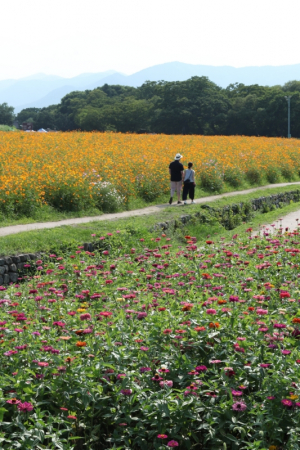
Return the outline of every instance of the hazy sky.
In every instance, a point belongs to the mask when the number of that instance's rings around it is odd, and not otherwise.
[[[1,48],[0,57],[0,79],[17,78],[41,72],[69,77],[86,72],[99,72],[112,69],[129,74],[153,65],[173,61],[209,65],[229,65],[237,67],[259,65],[280,65],[300,63],[299,41],[300,33],[299,19],[300,15],[300,0],[294,0],[50,0],[6,0],[1,2],[0,35]]]

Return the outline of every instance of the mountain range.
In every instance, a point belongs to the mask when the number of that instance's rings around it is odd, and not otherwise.
[[[41,108],[54,104],[58,104],[65,95],[73,91],[91,90],[106,84],[117,84],[138,87],[148,80],[153,81],[183,81],[193,76],[205,76],[221,87],[226,88],[229,84],[238,82],[247,85],[257,84],[267,86],[282,85],[291,80],[300,80],[300,64],[280,66],[254,66],[239,68],[228,66],[193,65],[179,62],[172,62],[153,66],[142,70],[128,76],[113,70],[97,73],[84,73],[71,78],[65,78],[53,75],[37,74],[27,77],[18,79],[0,80],[0,104],[4,102],[14,107],[16,114],[24,108],[33,107]]]

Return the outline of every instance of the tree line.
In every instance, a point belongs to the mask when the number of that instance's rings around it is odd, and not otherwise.
[[[60,104],[42,108],[24,108],[16,117],[20,123],[32,120],[34,129],[47,128],[65,131],[70,130],[136,132],[146,132],[172,134],[237,135],[287,136],[287,106],[286,96],[291,96],[291,133],[293,137],[300,137],[300,81],[291,81],[282,86],[274,86],[246,85],[239,83],[231,84],[226,88],[221,88],[206,77],[193,77],[183,82],[148,81],[138,88],[116,85],[107,85],[91,90],[71,92],[61,99]],[[0,124],[1,122],[1,104],[0,106]]]

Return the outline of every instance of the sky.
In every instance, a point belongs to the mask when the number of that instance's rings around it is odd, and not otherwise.
[[[1,49],[0,64],[0,79],[20,78],[38,73],[42,73],[70,77],[83,73],[115,70],[126,74],[130,74],[154,65],[174,61],[196,64],[220,66],[225,65],[237,67],[271,65],[284,65],[300,63],[300,54],[299,50],[300,34],[299,20],[300,0],[50,0],[7,0],[1,3],[1,19],[0,34]]]

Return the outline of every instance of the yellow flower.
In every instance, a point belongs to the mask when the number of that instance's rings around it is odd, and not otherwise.
[[[83,313],[87,310],[83,308],[79,308],[78,307],[77,312],[82,313]]]
[[[298,395],[293,394],[288,397],[286,397],[292,400],[294,400],[298,399]]]
[[[126,300],[122,298],[121,298],[117,298],[116,300],[120,302],[122,302]]]

